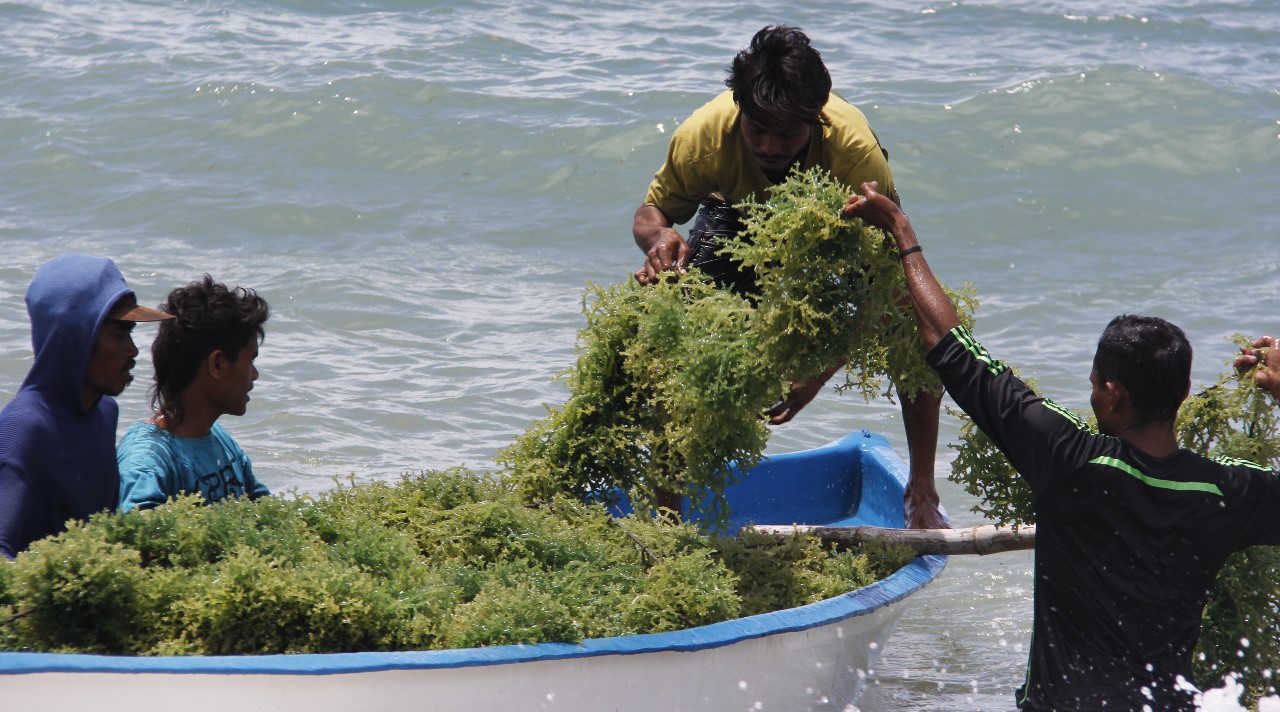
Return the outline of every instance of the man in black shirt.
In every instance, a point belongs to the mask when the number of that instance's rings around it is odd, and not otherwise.
[[[1157,317],[1120,316],[1112,321],[1101,336],[1093,365],[1091,403],[1102,435],[1091,434],[1074,415],[1035,393],[1003,364],[990,356],[961,323],[924,258],[909,220],[891,200],[875,192],[875,183],[867,183],[847,202],[844,213],[890,232],[898,242],[906,279],[930,362],[954,400],[1002,450],[1034,492],[1037,527],[1034,572],[1034,619],[1026,682],[1016,693],[1021,710],[1196,710],[1191,660],[1207,595],[1228,554],[1253,545],[1280,543],[1280,477],[1266,468],[1238,460],[1210,460],[1178,447],[1173,420],[1190,387],[1191,348],[1181,329]]]

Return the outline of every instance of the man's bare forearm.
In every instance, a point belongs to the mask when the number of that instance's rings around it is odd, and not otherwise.
[[[897,243],[903,264],[904,274],[919,328],[926,349],[930,349],[960,322],[953,305],[930,268],[908,218],[889,198],[875,191],[875,183],[863,183],[864,196],[853,195],[846,204],[844,214],[849,217],[856,217],[891,234]]]
[[[633,222],[633,237],[640,250],[647,253],[659,240],[664,229],[669,230],[673,228],[662,211],[651,205],[642,205],[636,210]]]

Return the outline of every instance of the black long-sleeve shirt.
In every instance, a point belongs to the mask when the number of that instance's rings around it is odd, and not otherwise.
[[[1075,415],[1036,394],[1001,362],[992,358],[964,327],[956,327],[928,355],[953,399],[1004,453],[1034,492],[1037,527],[1034,570],[1034,619],[1026,682],[1016,693],[1019,709],[1036,710],[1194,710],[1191,660],[1208,594],[1227,555],[1252,545],[1280,543],[1280,477],[1266,467],[1238,460],[1210,460],[1183,449],[1162,459],[1149,456],[1118,438],[1092,434]]]

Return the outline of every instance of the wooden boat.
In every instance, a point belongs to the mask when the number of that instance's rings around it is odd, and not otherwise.
[[[888,578],[865,588],[810,605],[677,632],[586,640],[579,644],[539,644],[420,652],[140,658],[74,654],[0,653],[0,708],[25,712],[126,707],[132,712],[248,712],[253,710],[474,712],[478,710],[525,711],[781,710],[844,709],[858,699],[876,656],[912,594],[936,578],[945,566],[946,556],[920,556]],[[749,523],[903,526],[902,497],[908,470],[883,438],[863,430],[819,449],[772,457],[761,463],[728,492],[734,528]]]

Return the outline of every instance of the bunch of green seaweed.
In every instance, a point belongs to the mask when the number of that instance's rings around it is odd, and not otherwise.
[[[1211,685],[1230,675],[1235,675],[1251,701],[1279,692],[1273,672],[1280,670],[1280,548],[1260,545],[1232,555],[1219,575],[1204,613],[1200,640],[1193,660],[1197,679]],[[1182,447],[1208,457],[1244,460],[1280,470],[1280,419],[1268,393],[1253,384],[1253,371],[1222,373],[1215,383],[1191,395],[1180,409],[1175,428]],[[1000,525],[1016,527],[1035,522],[1033,494],[1001,452],[963,413],[953,411],[962,421],[959,442],[951,446],[957,451],[950,478],[980,500],[972,509]],[[1248,339],[1238,333],[1231,338],[1237,346],[1248,346]],[[1076,414],[1096,432],[1096,419]]]
[[[141,655],[248,654],[415,650],[556,641],[670,631],[806,604],[873,583],[911,560],[913,552],[879,546],[855,553],[829,553],[815,539],[795,538],[779,543],[756,537],[737,539],[709,536],[693,527],[645,517],[612,518],[604,507],[562,498],[531,508],[505,482],[461,469],[404,477],[400,482],[340,486],[317,497],[276,497],[202,505],[198,496],[183,497],[151,511],[96,515],[58,536],[37,542],[10,565],[0,565],[0,650]]]
[[[858,387],[865,398],[938,388],[936,377],[927,365],[894,241],[879,230],[839,215],[850,190],[820,170],[794,172],[762,201],[742,204],[745,233],[725,242],[724,253],[757,275],[760,294],[748,298],[717,287],[696,270],[644,287],[632,281],[607,288],[590,285],[583,300],[587,327],[579,333],[577,365],[563,376],[570,396],[499,456],[527,498],[538,500],[562,494],[613,502],[625,494],[639,507],[656,511],[671,504],[671,494],[700,504],[702,520],[713,528],[728,520],[723,493],[739,473],[760,461],[769,436],[763,413],[786,396],[790,383],[811,379],[839,364],[845,364],[843,388]],[[976,300],[968,287],[950,294],[965,323],[971,323]]]

